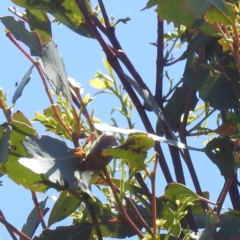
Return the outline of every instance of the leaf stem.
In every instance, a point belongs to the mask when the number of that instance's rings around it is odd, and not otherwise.
[[[214,208],[216,209],[214,209],[218,216],[219,216],[220,212],[222,208],[223,203],[230,188],[233,181],[233,179],[232,178],[228,178],[225,182],[225,183],[221,192],[217,201],[217,207]]]
[[[46,229],[46,225],[44,221],[43,215],[38,202],[37,199],[36,194],[35,192],[31,190],[32,199],[34,203],[37,214],[43,229]]]

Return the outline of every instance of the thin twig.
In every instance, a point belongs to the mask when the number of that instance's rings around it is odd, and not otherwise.
[[[17,229],[3,218],[4,217],[0,216],[0,222],[4,224],[6,228],[11,230],[13,232],[19,236],[24,240],[31,240],[29,237]]]
[[[111,27],[109,22],[108,15],[107,15],[105,7],[102,0],[98,0],[99,5],[103,16],[104,21],[106,28],[106,29],[110,29]]]
[[[150,180],[151,180],[152,192],[151,207],[152,217],[152,221],[154,237],[157,233],[157,227],[156,223],[157,217],[157,213],[156,196],[156,181],[157,165],[159,164],[157,164],[159,160],[159,156],[157,154],[155,158],[154,165],[153,172],[152,172]]]
[[[32,199],[34,203],[37,214],[43,229],[46,229],[46,225],[44,221],[43,215],[41,209],[37,200],[36,194],[35,192],[31,190]]]
[[[232,178],[228,178],[225,182],[225,183],[219,197],[217,202],[217,206],[214,210],[217,214],[218,215],[219,215],[222,208],[223,203],[230,188],[233,180]]]
[[[75,93],[78,100],[79,101],[83,111],[84,115],[85,116],[87,120],[89,125],[92,132],[95,132],[95,128],[93,124],[93,122],[87,110],[85,103],[84,103],[80,93],[79,90],[79,88],[74,86],[69,82],[69,84],[71,88]]]
[[[156,74],[155,93],[155,98],[160,107],[163,103],[163,70],[166,63],[166,61],[164,57],[164,34],[164,26],[163,21],[162,19],[161,21],[159,16],[157,16],[157,21],[158,25],[157,32],[158,37],[157,38],[157,50],[156,69]]]
[[[13,240],[17,240],[17,238],[14,234],[14,233],[11,229],[6,226],[7,230],[11,236]],[[0,217],[1,217],[6,220],[2,211],[0,209]]]
[[[106,167],[105,169],[104,167],[103,172],[106,178],[107,182],[112,190],[114,196],[120,211],[123,217],[130,226],[139,237],[142,238],[144,237],[143,233],[142,233],[129,217],[117,193],[117,191],[114,184],[113,183],[108,173]]]

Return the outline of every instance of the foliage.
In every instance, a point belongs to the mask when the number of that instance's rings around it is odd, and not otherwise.
[[[157,59],[155,95],[151,92],[123,50],[115,34],[115,29],[120,22],[126,23],[130,18],[110,22],[103,1],[99,0],[99,6],[93,8],[90,1],[84,0],[40,1],[12,0],[17,5],[25,8],[25,12],[21,13],[11,10],[20,20],[8,15],[0,17],[1,22],[6,28],[5,32],[10,41],[27,57],[32,64],[17,88],[12,100],[12,106],[8,106],[5,92],[0,88],[0,106],[6,119],[0,126],[0,170],[1,176],[5,174],[16,183],[23,186],[31,191],[35,205],[21,231],[15,228],[0,214],[0,222],[4,224],[14,240],[18,236],[23,240],[82,239],[124,238],[136,236],[140,239],[239,239],[239,214],[240,208],[237,170],[240,165],[239,138],[240,127],[239,102],[240,89],[239,82],[240,63],[239,44],[239,2],[231,0],[186,1],[182,0],[149,0],[144,10],[154,7],[158,16],[158,39],[156,45]],[[65,25],[70,29],[81,36],[93,39],[100,44],[106,56],[103,61],[107,74],[98,71],[90,81],[90,85],[98,90],[97,94],[104,94],[107,99],[110,94],[120,101],[120,109],[113,106],[111,115],[118,111],[127,122],[127,129],[119,129],[117,118],[112,117],[112,125],[103,125],[94,112],[89,113],[88,105],[91,101],[94,105],[94,97],[87,94],[83,97],[81,85],[67,75],[63,60],[53,39],[49,15],[54,16],[54,21]],[[29,120],[19,111],[12,114],[12,108],[23,92],[30,79],[32,70],[36,69],[45,88],[51,106],[42,112],[36,112],[33,121],[39,122],[49,131],[55,134],[55,137],[39,136]],[[216,203],[210,201],[208,192],[202,190],[189,151],[198,151],[216,165],[225,181]],[[36,192],[44,192],[51,187],[61,192],[51,212],[46,225],[44,216],[49,209],[45,207],[47,199],[41,202],[36,201]],[[170,66],[172,72],[176,63],[185,59],[185,68],[182,76],[176,83],[164,69]],[[157,184],[156,180],[158,164],[163,172],[167,185],[162,196],[156,196]],[[203,150],[188,145],[189,139],[204,135],[207,143]],[[168,145],[174,167],[174,177],[170,172],[160,141]],[[182,166],[183,159],[190,173],[195,190],[190,190],[186,185],[184,172]],[[135,130],[132,115],[134,106],[144,127],[146,131]],[[228,192],[234,208],[225,213],[220,210]],[[52,225],[63,220],[70,216],[73,220],[72,226],[61,226],[51,230]],[[164,33],[164,22],[173,23],[176,29],[173,33]],[[185,47],[183,54],[175,59],[172,52],[175,47]],[[206,125],[211,115],[216,121],[216,128],[212,130]],[[149,120],[149,112],[153,112],[158,120],[155,128]],[[41,236],[36,236],[35,231],[40,223],[43,229]],[[169,80],[170,86],[167,92],[163,93],[163,84]],[[92,187],[96,187],[102,194],[104,199],[97,197]],[[19,40],[29,48],[29,53],[19,46]],[[73,147],[66,147],[69,140]],[[214,138],[209,134],[216,134]]]

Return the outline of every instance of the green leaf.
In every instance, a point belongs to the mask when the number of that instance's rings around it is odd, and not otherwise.
[[[31,136],[35,134],[35,129],[32,128],[31,124],[27,118],[19,111],[13,114],[12,119],[13,120],[11,124],[12,130],[10,137],[10,145],[11,143],[10,153],[6,163],[4,164],[0,164],[0,169],[3,173],[7,173],[9,178],[13,180],[16,183],[22,185],[26,188],[34,191],[38,191],[42,192],[46,190],[46,186],[34,186],[34,183],[41,180],[41,178],[38,174],[34,173],[30,170],[21,165],[18,161],[18,157],[26,157],[27,153],[21,142],[25,140],[26,136]]]
[[[28,153],[32,155],[32,158],[21,157],[19,160],[20,163],[34,172],[39,174],[43,174],[47,176],[49,180],[55,183],[57,182],[62,185],[68,184],[72,189],[76,189],[80,187],[80,180],[81,176],[78,170],[78,164],[81,160],[79,157],[74,155],[74,151],[68,148],[65,142],[45,135],[40,138],[40,139],[35,136],[27,137],[25,142],[23,144],[26,149]]]
[[[146,166],[144,162],[147,156],[147,150],[154,146],[154,140],[144,133],[135,133],[133,134],[129,134],[129,135],[126,141],[121,145],[117,147],[110,148],[103,151],[103,156],[111,156],[125,160],[128,163],[129,167],[136,171],[138,171],[145,170]]]
[[[195,19],[200,19],[206,12],[206,11],[210,9],[211,6],[212,5],[207,2],[209,1],[204,1],[204,2],[196,0],[182,0],[182,9],[181,9],[183,13],[187,15],[187,14],[192,13],[194,14]]]
[[[70,101],[71,101],[71,94],[68,82],[67,75],[63,61],[63,60],[57,48],[57,45],[51,40],[45,44],[44,45],[44,49],[43,53],[41,57],[41,67],[46,77],[57,95],[61,92],[62,92],[65,97]]]
[[[36,32],[30,32],[25,28],[24,23],[24,22],[20,20],[16,21],[13,16],[4,16],[0,18],[1,21],[5,26],[17,40],[21,41],[25,44],[30,48],[31,54],[33,56],[39,56],[42,54],[43,50],[43,48],[40,40],[38,34],[37,36]]]
[[[167,1],[158,1],[161,3],[159,3],[157,8],[157,12],[161,17],[169,22],[173,22],[175,26],[178,26],[182,24],[186,26],[191,26],[193,23],[195,19],[194,14],[193,12],[188,12],[186,15],[186,12],[183,12],[182,9],[183,4],[181,0],[169,0]]]
[[[33,240],[76,240],[82,239],[86,240],[90,240],[91,235],[92,231],[93,225],[92,223],[86,223],[81,223],[70,226],[57,227],[55,230],[45,229],[42,233],[40,237],[34,237],[34,239]]]
[[[159,2],[159,0],[148,0],[147,4],[146,5],[142,10],[148,9],[158,4]]]
[[[32,238],[34,234],[40,223],[39,217],[37,212],[36,207],[34,207],[28,216],[26,223],[24,224],[22,228],[22,232],[28,236],[28,237]],[[45,207],[48,197],[44,200],[39,202],[39,206],[41,211],[42,211],[44,217],[47,212],[48,212],[49,208],[45,208]],[[22,240],[22,238],[20,239]]]
[[[106,84],[98,78],[93,78],[95,79],[90,80],[89,84],[93,87],[100,89],[105,88],[107,88]]]
[[[236,14],[237,14],[235,5],[233,4],[231,4],[221,0],[206,0],[209,2],[214,5],[206,14],[205,16],[205,20],[212,24],[219,23],[219,24],[228,25],[233,25],[235,22]]]
[[[157,198],[157,217],[160,219],[166,220],[166,221],[163,225],[163,226],[166,230],[171,232],[174,236],[178,237],[180,235],[181,231],[181,227],[179,223],[174,224],[175,219],[175,215],[173,211],[164,203],[162,202],[160,198]]]
[[[32,65],[29,70],[28,70],[19,84],[17,88],[14,93],[13,97],[12,98],[12,103],[15,104],[17,100],[22,94],[22,92],[25,87],[29,82],[31,78],[32,68],[33,70],[34,65]]]
[[[27,9],[34,9],[46,11],[53,15],[55,17],[55,21],[60,21],[58,22],[62,23],[75,32],[81,35],[86,37],[93,38],[93,35],[88,26],[85,22],[85,20],[75,1],[73,0],[44,0],[46,1],[38,0],[33,1],[23,0],[13,0],[11,1],[18,5]],[[89,14],[92,14],[92,12],[90,4],[88,0],[85,0],[84,2],[88,10]]]
[[[30,27],[32,31],[35,31],[38,35],[40,39],[41,43],[45,43],[51,39],[52,37],[51,27],[51,23],[46,12],[41,10],[30,9],[26,9],[26,16]]]
[[[2,135],[0,139],[0,163],[5,163],[8,157],[8,156],[10,149],[10,144],[9,139],[10,141],[10,135],[12,130],[11,126],[6,123],[4,124],[2,124],[0,128],[0,135]]]
[[[81,202],[80,200],[75,197],[71,195],[66,191],[63,191],[60,195],[53,207],[48,220],[48,227],[52,226],[51,225],[64,219],[70,215],[80,206]]]
[[[185,186],[181,184],[177,183],[169,183],[165,189],[165,191],[164,196],[171,201],[176,202],[177,200],[181,202],[179,203],[183,203],[186,198],[191,197],[191,199],[192,201],[197,200],[199,200],[199,196],[191,190]]]
[[[231,140],[227,138],[215,138],[208,142],[208,143],[205,150],[206,154],[211,160],[214,164],[216,164],[220,171],[223,176],[228,177],[230,178],[234,176],[235,168],[235,161],[233,153],[232,144]]]
[[[237,239],[237,236],[239,239],[239,232],[240,226],[239,215],[238,218],[236,217],[231,218],[231,219],[224,224],[222,226],[218,231],[217,234],[217,236],[219,240],[232,239]]]
[[[209,102],[210,106],[217,109],[222,110],[226,110],[230,108],[238,108],[239,104],[238,97],[238,91],[233,81],[222,74],[216,75],[218,76],[213,76],[210,71],[206,69],[202,69],[195,72],[192,69],[188,68],[185,72],[183,79],[184,83],[191,88],[196,89],[199,91],[200,98],[204,101]]]

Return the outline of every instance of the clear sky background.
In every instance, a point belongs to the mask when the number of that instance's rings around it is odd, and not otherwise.
[[[149,10],[140,11],[146,4],[146,0],[116,0],[112,1],[106,1],[106,8],[108,13],[115,16],[115,19],[129,17],[132,19],[126,24],[120,23],[117,27],[116,33],[119,40],[135,67],[146,82],[149,88],[154,91],[156,66],[156,48],[149,42],[155,42],[157,35],[157,27],[156,29],[157,17],[153,8]],[[84,95],[89,92],[93,95],[97,90],[90,86],[89,82],[93,77],[97,70],[107,73],[103,66],[102,59],[105,56],[98,42],[94,40],[82,37],[74,33],[63,25],[58,26],[55,22],[52,26],[53,35],[53,39],[58,46],[60,53],[62,54],[68,76],[73,78],[80,82],[84,88]],[[5,35],[4,30],[4,26],[0,22],[0,87],[7,91],[7,97],[9,105],[16,88],[15,83],[20,81],[31,65],[31,63],[21,53],[8,39]],[[31,197],[30,191],[12,182],[7,176],[3,176],[0,180],[3,181],[3,185],[0,189],[0,208],[9,222],[17,228],[21,229],[29,213],[34,206]],[[30,82],[24,90],[22,97],[17,101],[14,111],[20,110],[31,120],[34,116],[34,111],[42,111],[50,105],[43,86],[38,75],[34,69],[32,74],[32,78]],[[216,201],[222,186],[223,180],[217,167],[202,153],[192,152],[193,160],[203,191],[210,191],[210,200]],[[110,112],[113,107],[119,107],[120,103],[110,96],[97,95],[96,100],[91,103],[90,110],[96,108],[96,116],[104,122],[111,124],[110,117]],[[181,78],[184,68],[184,63],[180,63],[169,69],[169,75],[177,81]],[[157,194],[162,196],[166,183],[160,169],[157,170]],[[13,5],[10,0],[2,0],[0,4],[0,16],[11,15],[7,8]],[[5,240],[10,239],[10,236],[3,225],[0,222],[0,239]],[[203,138],[198,139],[192,138],[188,145],[203,148]],[[143,130],[144,129],[135,110],[133,120],[136,129]],[[57,191],[51,190],[44,194],[38,194],[38,199],[43,199],[47,196],[58,196]],[[125,120],[114,114],[117,119],[119,126],[124,128],[128,125]],[[44,132],[44,129],[39,124],[32,124],[37,130],[39,134],[53,134]],[[168,148],[164,146],[168,163],[172,166],[171,159],[168,153]],[[186,169],[187,185],[194,190],[194,189]],[[174,26],[165,24],[165,32],[172,31]],[[5,122],[4,116],[0,111],[0,124]],[[155,124],[156,118],[153,114],[149,114],[151,121]],[[225,208],[231,207],[230,201],[228,199],[224,204]],[[48,199],[47,206],[52,207],[54,200]],[[175,50],[176,56],[180,56],[182,50]],[[67,225],[72,224],[70,219],[63,222]],[[166,79],[166,90],[169,85]],[[97,1],[91,1],[94,5]],[[23,10],[17,8],[20,12]],[[37,232],[41,233],[41,229]]]

